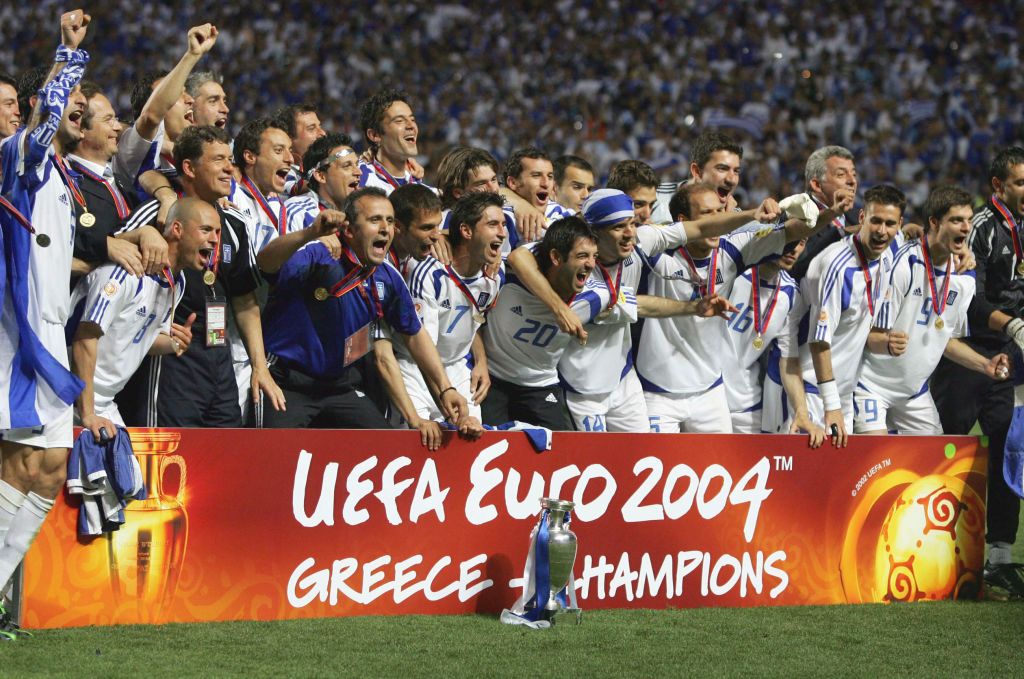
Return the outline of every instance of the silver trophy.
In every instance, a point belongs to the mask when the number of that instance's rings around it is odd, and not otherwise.
[[[556,613],[563,611],[575,613],[578,625],[581,617],[581,611],[576,604],[574,582],[570,582],[577,551],[577,536],[565,525],[569,513],[575,506],[573,502],[550,498],[541,498],[542,509],[547,510],[550,589],[548,600],[540,617],[552,622]],[[565,606],[557,599],[557,594],[568,587]],[[539,536],[540,528],[539,522],[534,534]]]

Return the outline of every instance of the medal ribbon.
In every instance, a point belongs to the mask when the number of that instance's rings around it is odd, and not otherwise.
[[[75,202],[87,211],[87,205],[75,182],[70,175],[63,159],[59,154],[55,154],[55,164],[60,174],[65,185],[71,193]]]
[[[100,175],[97,174],[80,164],[72,162],[75,170],[99,183],[107,189],[113,199],[118,216],[121,220],[129,216],[130,210],[126,201],[117,187],[113,185]]]
[[[1016,264],[1019,266],[1024,260],[1024,247],[1022,247],[1020,235],[1018,230],[1019,226],[1007,207],[993,194],[991,198],[991,201],[995,209],[1000,213],[1011,236],[1012,241],[1015,254]]]
[[[216,277],[219,269],[220,258],[222,246],[223,227],[218,234],[216,246],[213,257],[213,261],[208,264],[208,269],[212,271]]]
[[[354,289],[359,288],[361,294],[367,299],[366,293],[360,285],[370,278],[376,270],[377,266],[369,267],[364,267],[349,249],[345,248],[344,254],[353,267],[341,280],[333,285],[329,291],[329,295],[339,299]],[[377,318],[381,318],[383,314],[382,305],[377,295],[375,286],[369,286],[372,302],[369,298]]]
[[[601,272],[610,293],[611,298],[609,303],[607,309],[613,308],[617,302],[619,294],[623,267],[621,261],[617,266],[617,276],[613,286],[610,274],[599,261],[597,264]]]
[[[172,323],[176,312],[176,305],[177,301],[176,296],[176,288],[172,272],[169,266],[164,266],[162,272],[170,288],[171,302],[171,314],[170,316]]]
[[[937,316],[941,316],[945,308],[951,281],[952,265],[952,256],[948,259],[941,297],[937,293],[937,288],[933,268],[932,261],[926,239],[922,239],[922,251],[930,293],[932,298],[932,304]]]
[[[684,246],[677,249],[680,255],[684,258],[690,268],[694,283],[697,287],[701,297],[706,297],[714,294],[717,274],[718,260],[718,247],[713,248],[710,257],[709,274],[707,280],[703,280],[698,273],[694,261]]]
[[[2,196],[0,196],[0,208],[1,208],[9,212],[19,224],[31,234],[35,234],[35,229],[26,217],[12,204],[8,200]]]
[[[766,308],[762,319],[760,308],[760,283],[758,267],[754,266],[751,270],[751,301],[754,329],[757,336],[761,337],[766,331],[777,302],[780,285],[776,285]]]
[[[372,165],[376,173],[384,180],[394,188],[399,188],[402,184],[392,175],[375,159],[372,164]],[[419,183],[419,180],[415,177],[410,175],[410,177],[407,181],[407,183]]]
[[[287,228],[287,213],[284,201],[279,199],[280,207],[280,215],[275,215],[268,201],[256,185],[247,177],[242,175],[241,182],[246,193],[258,204],[261,209],[268,217],[273,225],[278,231],[280,235],[284,235]]]
[[[445,268],[446,273],[456,286],[466,297],[471,303],[473,308],[479,313],[485,313],[491,309],[496,301],[496,297],[485,309],[481,309],[474,298],[469,288],[457,273],[450,265],[446,265]]]
[[[874,289],[872,278],[869,268],[869,263],[863,251],[863,247],[858,236],[854,236],[853,240],[858,258],[858,263],[861,269],[865,283],[865,297],[868,302],[869,312],[874,319],[874,305],[876,293]]]

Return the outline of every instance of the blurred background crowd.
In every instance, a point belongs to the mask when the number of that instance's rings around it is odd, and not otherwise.
[[[89,71],[106,84],[117,83],[115,107],[128,118],[130,84],[146,70],[167,71],[180,56],[187,27],[209,20],[220,28],[220,43],[207,64],[223,73],[232,111],[228,128],[233,133],[242,122],[284,104],[303,101],[317,105],[326,130],[345,131],[358,141],[357,104],[385,84],[408,90],[420,125],[419,146],[429,182],[438,159],[457,142],[487,148],[502,161],[513,148],[535,143],[553,154],[574,153],[589,158],[602,178],[614,161],[630,157],[648,162],[668,181],[685,179],[691,141],[705,128],[722,128],[742,142],[746,152],[738,199],[749,206],[767,195],[786,195],[802,188],[803,163],[809,149],[836,142],[853,150],[863,187],[889,180],[906,189],[911,206],[920,206],[932,184],[950,179],[986,195],[984,167],[993,149],[1019,139],[1024,111],[1016,102],[1022,83],[1018,41],[1022,19],[1015,3],[930,0],[908,3],[892,0],[820,4],[777,0],[666,2],[606,0],[483,1],[464,5],[405,1],[332,3],[295,0],[254,4],[231,2],[95,0],[85,7],[95,21]],[[31,66],[50,63],[59,36],[39,33],[67,3],[41,0],[0,6],[0,70],[16,73]]]

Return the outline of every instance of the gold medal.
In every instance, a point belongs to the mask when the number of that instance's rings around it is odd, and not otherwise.
[[[1024,277],[1024,260],[1017,265],[1016,270],[1018,276]]]
[[[944,323],[943,319],[940,317],[936,319],[935,324],[935,328],[940,330],[944,328]]]
[[[79,219],[79,223],[82,227],[89,228],[94,226],[96,222],[96,216],[89,212],[84,212]]]
[[[477,311],[473,313],[473,321],[478,324],[483,324],[485,320],[485,315],[481,312]]]
[[[327,289],[322,287],[320,287],[314,290],[314,298],[318,301],[324,301],[328,299],[329,293]]]
[[[753,340],[753,345],[755,349],[760,350],[764,347],[764,339],[760,336],[756,336]]]
[[[52,243],[50,238],[47,234],[41,233],[36,236],[36,240],[37,244],[41,247],[47,247]]]
[[[203,275],[203,280],[205,284],[211,286],[215,284],[216,278],[216,274],[211,270],[206,270]]]

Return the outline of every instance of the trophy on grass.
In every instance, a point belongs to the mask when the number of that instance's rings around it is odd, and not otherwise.
[[[582,611],[577,604],[572,570],[577,552],[577,538],[569,528],[574,503],[551,498],[543,498],[538,522],[531,534],[531,543],[526,562],[523,594],[511,609],[503,610],[500,621],[510,624],[523,624],[537,628],[549,627],[555,623],[555,614],[562,612],[574,613],[576,624],[581,622]]]

